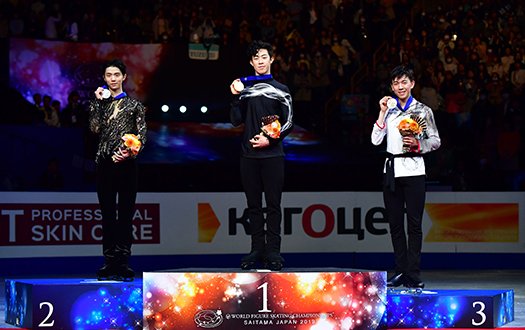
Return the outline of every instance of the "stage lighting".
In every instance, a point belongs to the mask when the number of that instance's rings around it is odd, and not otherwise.
[[[209,109],[205,106],[202,106],[200,109],[202,113],[206,113],[208,110]]]
[[[169,106],[167,105],[162,105],[161,107],[161,111],[165,113],[169,111]]]
[[[187,111],[187,107],[183,105],[181,106],[180,106],[179,110],[181,113],[185,113]]]

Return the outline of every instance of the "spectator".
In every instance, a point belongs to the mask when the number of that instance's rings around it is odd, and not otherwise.
[[[419,98],[422,103],[430,107],[435,114],[441,107],[443,102],[443,98],[437,91],[433,85],[429,76],[423,76],[421,83],[422,87],[420,91],[420,96]]]
[[[60,127],[60,121],[59,117],[60,111],[60,102],[57,100],[52,100],[50,106],[51,111],[48,114],[48,116],[45,121],[48,126],[56,127]]]
[[[322,28],[325,29],[329,29],[334,27],[336,22],[337,10],[341,2],[341,0],[330,0],[325,3],[322,8]]]
[[[79,35],[78,15],[75,12],[72,17],[67,19],[64,26],[65,30],[65,35],[67,40],[74,41],[74,42],[78,41]]]
[[[512,84],[512,85],[517,93],[522,93],[523,91],[523,87],[525,84],[525,72],[524,65],[520,62],[516,62],[513,64],[513,68],[510,74],[510,80]]]
[[[261,37],[262,40],[274,40],[276,36],[275,22],[273,20],[271,16],[272,15],[266,15],[266,14],[260,16],[258,24],[259,33]]]
[[[42,95],[39,93],[34,93],[32,96],[33,102],[32,104],[38,109],[42,111],[43,111],[42,100]]]
[[[498,77],[503,78],[505,81],[508,76],[509,75],[505,74],[504,67],[502,63],[500,58],[496,57],[493,62],[489,60],[487,68],[488,74],[492,76],[494,73],[498,75]]]
[[[318,29],[319,15],[319,10],[318,10],[316,1],[309,1],[308,12],[308,22],[309,26],[316,30]]]
[[[302,26],[301,25],[302,14],[304,10],[302,1],[298,0],[289,0],[287,1],[286,2],[286,11],[288,12],[290,20],[293,24],[293,26],[298,28]]]
[[[499,111],[503,101],[502,95],[503,93],[504,86],[500,78],[497,73],[493,73],[491,77],[491,80],[487,83],[486,87],[489,92],[488,96],[489,100],[489,103],[493,105],[495,111]]]
[[[87,121],[87,115],[84,109],[80,103],[80,97],[78,91],[75,90],[70,93],[68,97],[68,102],[66,106],[60,114],[61,127],[86,127]]]
[[[509,74],[511,66],[514,62],[514,53],[513,55],[512,50],[510,47],[506,47],[504,53],[501,57],[501,64],[502,62],[504,72],[506,75]]]
[[[448,55],[445,59],[444,65],[444,69],[445,71],[449,71],[454,75],[458,74],[457,73],[458,67],[458,63],[456,59],[451,56],[453,55]]]
[[[46,113],[42,104],[42,95],[39,93],[34,93],[33,96],[33,104],[36,111],[35,112],[36,118],[38,118],[38,122],[42,122],[43,124],[45,117],[46,119]]]
[[[92,10],[89,10],[83,15],[80,26],[80,30],[82,31],[81,40],[85,42],[96,42],[100,41],[99,38],[99,27],[97,23],[96,16],[96,11]]]
[[[438,42],[437,44],[438,54],[439,59],[444,62],[447,52],[446,47],[449,51],[453,51],[455,49],[455,45],[451,38],[449,34],[445,34]]]
[[[159,9],[152,23],[152,28],[153,32],[154,42],[167,42],[171,37],[172,31],[169,20],[166,16],[163,9]]]
[[[47,123],[50,119],[52,114],[52,110],[51,105],[52,100],[51,96],[47,95],[44,95],[42,98],[42,108],[45,115],[44,121]]]
[[[487,56],[488,58],[487,50],[487,46],[485,42],[478,36],[473,39],[472,49],[478,54],[478,55],[481,62],[487,62]]]
[[[210,17],[206,17],[203,22],[197,29],[196,34],[197,34],[200,41],[201,42],[205,44],[210,44],[217,43],[218,41],[218,36],[215,31],[215,25],[214,21]]]
[[[246,20],[242,20],[240,24],[239,37],[240,46],[241,45],[246,45],[252,42],[252,34],[250,30],[248,22]]]
[[[342,66],[343,74],[344,77],[349,77],[351,72],[352,58],[355,58],[357,52],[352,46],[348,40],[346,39],[339,41],[338,36],[334,36],[332,48],[331,48],[334,53],[337,57]]]
[[[48,39],[53,40],[58,38],[59,37],[58,32],[57,25],[61,20],[61,14],[56,10],[52,10],[48,15],[46,19],[45,26],[45,37]]]
[[[290,21],[290,18],[288,12],[284,9],[280,9],[275,16],[275,18],[276,34],[281,36],[285,34]]]

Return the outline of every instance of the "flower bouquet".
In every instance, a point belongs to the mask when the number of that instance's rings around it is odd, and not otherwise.
[[[272,138],[275,139],[279,138],[281,130],[281,125],[279,121],[279,116],[277,115],[272,115],[268,116],[262,117],[262,125],[261,129],[263,134]]]
[[[130,155],[136,156],[139,152],[142,145],[141,141],[139,140],[139,136],[138,136],[134,134],[125,134],[122,136],[123,144],[123,149],[127,150],[132,154]],[[117,161],[116,160],[115,156],[112,156],[113,161]]]
[[[400,133],[403,137],[407,136],[411,136],[415,137],[419,135],[423,132],[426,127],[426,123],[422,118],[418,116],[413,115],[410,117],[408,117],[401,120],[397,127]],[[403,145],[403,152],[405,153],[410,151],[410,146],[406,145]]]

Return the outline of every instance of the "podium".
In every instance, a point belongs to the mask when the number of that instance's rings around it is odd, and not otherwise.
[[[143,278],[130,282],[100,281],[93,279],[30,279],[6,280],[6,323],[29,329],[80,329],[84,330],[119,329],[133,330],[206,329],[248,330],[265,329],[329,329],[334,330],[355,329],[458,328],[498,328],[514,320],[514,290],[425,290],[418,292],[405,289],[386,289],[386,272],[336,269],[308,270],[286,270],[282,272],[188,269],[143,273]]]
[[[6,322],[19,327],[31,329],[63,329],[67,330],[76,329],[92,330],[111,329],[142,329],[142,279],[131,282],[99,281],[95,279],[29,279],[11,280],[7,279],[5,283],[6,293]]]
[[[298,329],[386,329],[386,325],[382,322],[386,309],[386,272],[347,270],[325,271],[313,271],[289,270],[281,272],[253,272],[193,270],[155,273],[144,273],[144,329]]]
[[[495,328],[500,327],[514,320],[514,290],[424,290],[420,293],[413,293],[409,290],[399,289],[389,290],[387,296],[387,325],[389,329],[408,328]]]

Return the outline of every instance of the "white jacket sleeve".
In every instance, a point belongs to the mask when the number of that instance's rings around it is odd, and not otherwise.
[[[432,111],[429,107],[426,107],[425,116],[427,126],[426,133],[424,138],[420,140],[420,153],[427,153],[435,150],[439,148],[441,144],[441,142],[437,127],[436,126],[434,118]]]
[[[376,145],[380,145],[383,141],[384,137],[385,137],[387,132],[386,121],[385,122],[383,126],[379,126],[376,121],[376,123],[374,123],[371,135],[371,140],[372,144]]]

